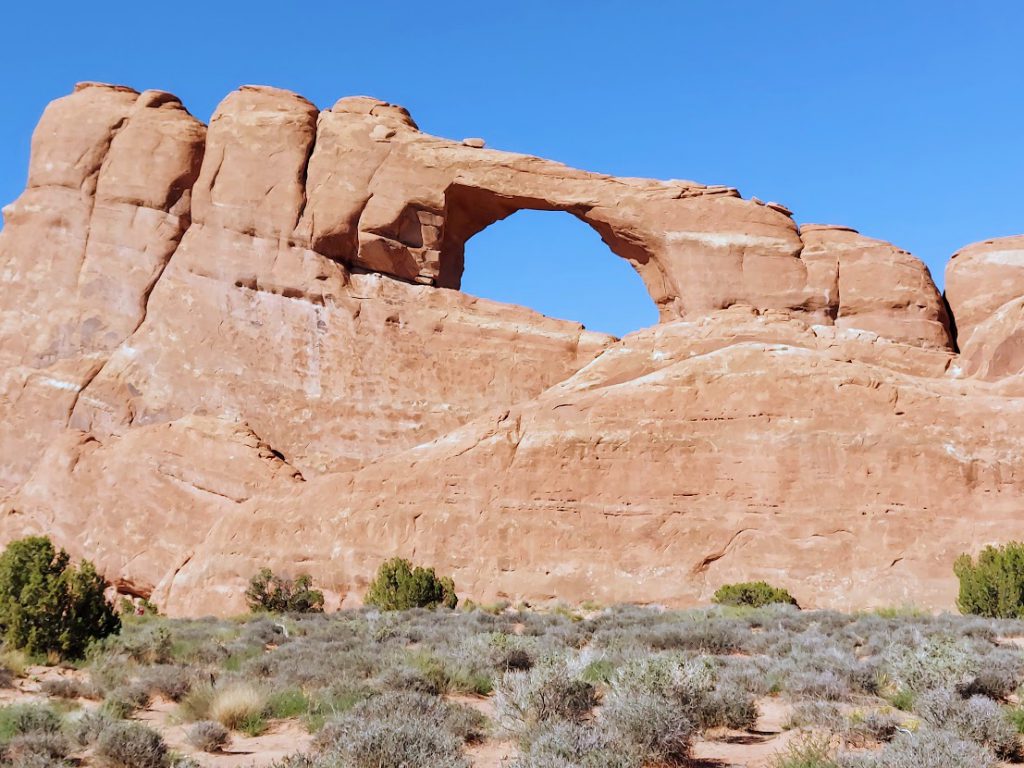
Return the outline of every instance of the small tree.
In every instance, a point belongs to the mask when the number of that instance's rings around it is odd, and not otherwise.
[[[82,561],[78,568],[71,565],[69,555],[63,550],[57,551],[47,537],[29,537],[9,544],[0,557],[0,626],[5,642],[32,655],[55,653],[67,658],[81,658],[89,643],[119,631],[121,623],[112,605],[103,594],[109,585],[89,561]]]
[[[439,606],[455,608],[458,601],[453,580],[449,577],[438,577],[433,568],[414,567],[409,561],[401,558],[394,558],[381,565],[375,579],[369,586],[363,603],[385,610],[403,610],[416,607],[434,608]]]
[[[775,587],[763,581],[722,585],[715,593],[712,599],[715,603],[734,606],[761,607],[770,604],[780,603],[798,606],[797,600],[785,589]]]
[[[251,579],[245,595],[250,610],[254,612],[262,611],[277,612],[317,613],[323,612],[324,596],[321,591],[312,589],[312,577],[307,574],[301,574],[293,580],[277,576],[268,568],[263,568]]]
[[[987,546],[979,555],[976,562],[966,553],[955,560],[953,571],[959,580],[960,588],[957,604],[961,612],[995,618],[1024,618],[1024,543],[1010,542],[1000,547]]]

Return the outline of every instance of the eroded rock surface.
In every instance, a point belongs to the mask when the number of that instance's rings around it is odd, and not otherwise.
[[[988,240],[971,245],[954,254],[946,269],[947,298],[956,317],[958,339],[966,370],[973,375],[988,379],[1000,379],[1024,372],[1024,327],[1022,323],[1021,302],[1024,297],[1024,235]]]
[[[728,581],[759,577],[784,584],[807,605],[846,607],[905,602],[948,608],[955,594],[950,563],[958,553],[1024,535],[1018,514],[1024,475],[1024,237],[987,241],[961,250],[947,269],[948,310],[923,263],[897,247],[838,226],[797,225],[785,206],[741,198],[735,189],[692,182],[617,178],[423,133],[405,109],[368,97],[345,97],[323,112],[296,93],[246,86],[223,100],[206,129],[170,94],[85,83],[47,109],[36,132],[27,189],[5,212],[0,248],[0,538],[44,531],[75,554],[89,556],[127,593],[152,596],[171,612],[236,612],[248,577],[260,567],[310,571],[336,604],[354,604],[382,558],[403,554],[451,572],[469,597],[693,603]],[[620,340],[526,310],[460,294],[465,244],[475,233],[522,208],[566,211],[590,226],[639,273],[660,311],[661,323]]]

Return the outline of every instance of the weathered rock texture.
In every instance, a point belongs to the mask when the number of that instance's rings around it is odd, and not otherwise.
[[[246,580],[260,567],[310,571],[335,604],[355,604],[381,559],[402,554],[452,573],[464,596],[693,604],[727,581],[761,577],[786,585],[806,605],[848,607],[907,602],[949,608],[955,594],[951,560],[986,543],[1024,537],[1024,237],[988,241],[957,253],[947,272],[948,307],[921,261],[896,247],[838,226],[798,226],[784,206],[743,199],[729,187],[610,177],[422,133],[405,109],[365,97],[345,98],[325,112],[289,91],[249,86],[227,96],[206,128],[168,94],[86,83],[48,108],[35,135],[28,188],[8,209],[0,242],[0,538],[44,531],[77,555],[88,555],[127,593],[152,597],[172,613],[238,611]],[[660,311],[661,323],[620,340],[459,292],[466,240],[491,224],[523,208],[566,211],[590,226],[639,273]]]
[[[954,254],[946,269],[947,298],[956,315],[959,344],[966,370],[971,374],[987,379],[1000,379],[1024,372],[1024,255],[1024,235],[984,241],[969,246]]]

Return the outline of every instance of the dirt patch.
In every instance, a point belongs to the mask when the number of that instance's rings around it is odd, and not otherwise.
[[[175,714],[176,704],[157,699],[150,707],[138,713],[135,718],[161,733],[170,748],[193,757],[205,768],[256,768],[270,764],[288,755],[308,749],[312,737],[301,724],[295,721],[271,721],[266,731],[258,736],[248,736],[232,731],[230,744],[222,752],[214,753],[199,752],[187,742],[187,733],[191,724],[176,722]]]
[[[466,754],[474,768],[501,768],[508,760],[516,755],[516,748],[514,743],[510,741],[491,741],[467,747]]]

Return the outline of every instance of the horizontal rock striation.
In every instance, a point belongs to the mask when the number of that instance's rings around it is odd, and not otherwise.
[[[0,538],[44,531],[76,555],[89,555],[124,592],[153,597],[172,613],[239,611],[245,582],[259,567],[310,571],[336,604],[355,604],[380,560],[399,553],[452,572],[463,593],[476,598],[693,603],[727,581],[760,577],[786,584],[803,604],[842,607],[909,602],[949,608],[955,592],[950,563],[958,553],[1024,534],[1018,521],[1024,473],[1024,237],[967,246],[948,265],[944,298],[921,262],[901,249],[841,226],[797,225],[783,205],[744,199],[730,187],[595,175],[542,159],[485,148],[483,140],[449,141],[422,133],[406,110],[369,97],[345,97],[323,112],[298,95],[269,87],[243,87],[223,100],[206,128],[170,94],[87,83],[48,107],[35,133],[27,190],[5,210],[0,242]],[[559,210],[575,215],[636,269],[660,311],[661,323],[622,339],[458,292],[467,240],[520,209]]]

